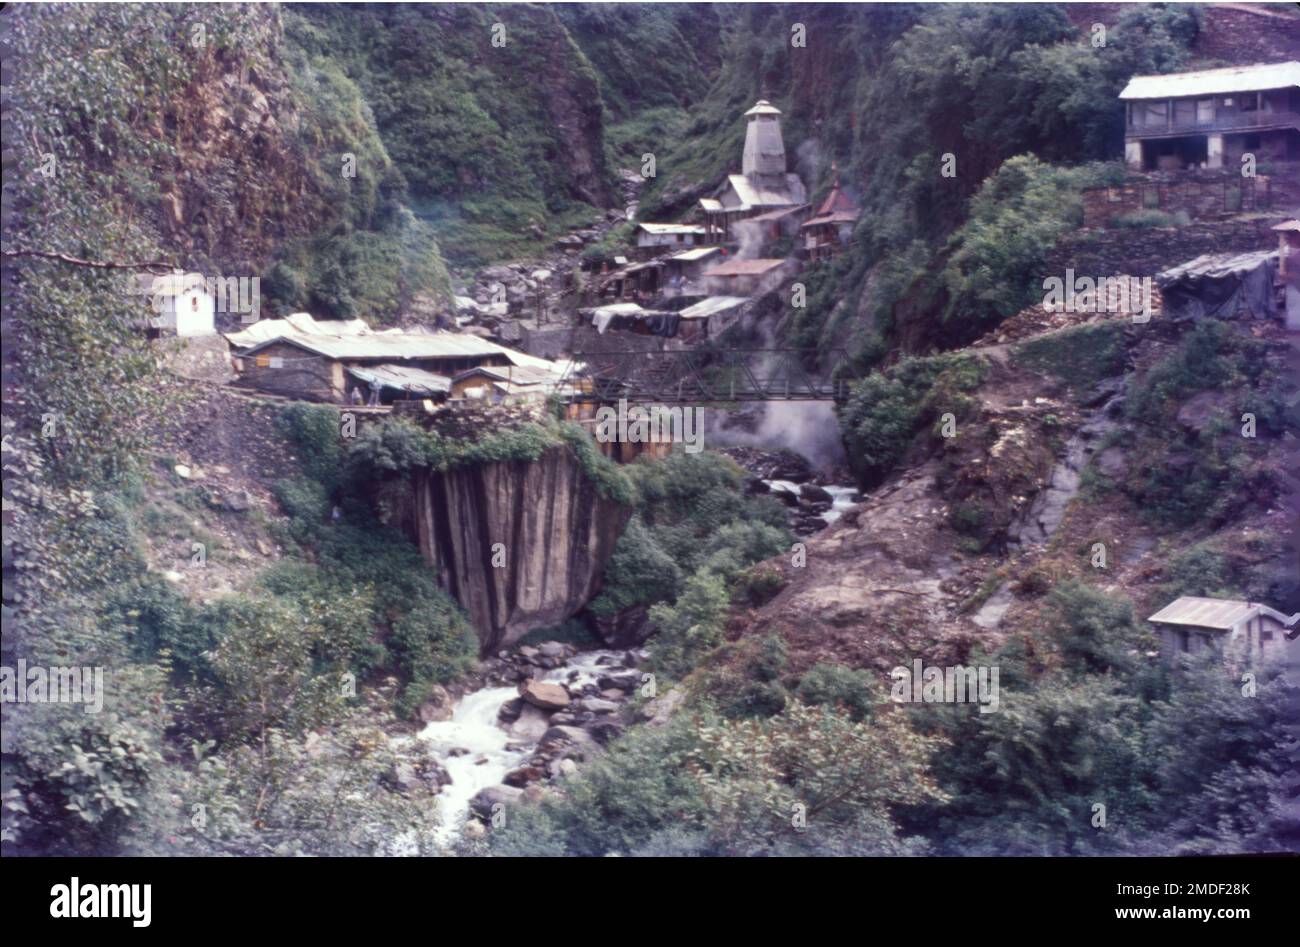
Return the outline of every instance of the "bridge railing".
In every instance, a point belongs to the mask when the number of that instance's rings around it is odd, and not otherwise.
[[[818,353],[811,350],[771,348],[753,349],[702,348],[670,351],[611,351],[595,353],[575,353],[561,386],[568,400],[614,402],[621,399],[646,402],[721,402],[791,400],[845,400],[856,377],[849,369],[847,351],[840,349]]]

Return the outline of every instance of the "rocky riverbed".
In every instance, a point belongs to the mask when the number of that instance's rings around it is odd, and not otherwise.
[[[745,489],[751,494],[767,494],[781,501],[789,509],[790,527],[799,536],[809,536],[835,522],[862,498],[856,487],[834,481],[838,479],[848,480],[847,472],[842,470],[819,471],[803,456],[791,450],[770,450],[748,447],[729,447],[722,450],[751,475]]]
[[[482,662],[471,689],[458,699],[434,700],[421,709],[427,722],[417,737],[428,746],[431,770],[442,784],[438,799],[444,841],[450,842],[462,834],[480,838],[497,807],[543,798],[551,781],[568,777],[620,735],[629,721],[628,702],[647,680],[640,669],[647,659],[646,651],[578,651],[573,645],[554,641],[503,652]]]

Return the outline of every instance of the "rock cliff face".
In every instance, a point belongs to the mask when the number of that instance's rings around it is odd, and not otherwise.
[[[631,512],[599,494],[567,447],[555,447],[534,462],[501,462],[438,472],[420,471],[410,481],[412,496],[406,524],[447,591],[467,610],[485,654],[515,642],[531,630],[559,624],[575,614],[597,593],[605,566]]]
[[[173,146],[172,157],[157,171],[160,196],[156,221],[160,235],[188,265],[210,265],[228,273],[260,274],[284,240],[315,231],[336,215],[322,203],[312,173],[313,158],[296,142],[301,118],[284,58],[283,30],[278,9],[248,9],[233,21],[238,27],[239,44],[227,49],[210,42],[195,54],[194,76],[166,114],[158,115],[149,133]]]

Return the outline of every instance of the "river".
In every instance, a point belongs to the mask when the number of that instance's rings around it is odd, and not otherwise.
[[[429,723],[418,735],[433,756],[453,779],[438,795],[439,823],[438,842],[449,845],[459,834],[469,813],[471,800],[483,789],[501,784],[507,773],[525,764],[534,753],[540,736],[513,735],[497,720],[502,705],[519,696],[517,688],[510,686],[489,686],[468,693],[455,703],[449,720]],[[549,683],[563,683],[575,694],[612,666],[622,664],[624,651],[594,650],[576,654],[560,667],[545,672],[537,679]]]

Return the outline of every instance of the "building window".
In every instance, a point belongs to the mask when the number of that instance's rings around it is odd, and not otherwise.
[[[1191,100],[1178,100],[1174,102],[1174,124],[1180,127],[1184,127],[1193,125],[1195,121],[1196,109],[1195,103]]]
[[[1197,125],[1209,125],[1213,123],[1215,116],[1214,99],[1199,99],[1196,104],[1197,120]]]
[[[1243,112],[1252,112],[1257,110],[1258,104],[1256,95],[1251,94],[1247,94],[1241,97],[1241,103],[1240,107]]]
[[[1140,127],[1163,127],[1167,125],[1167,101],[1141,103],[1135,110],[1136,124]]]

